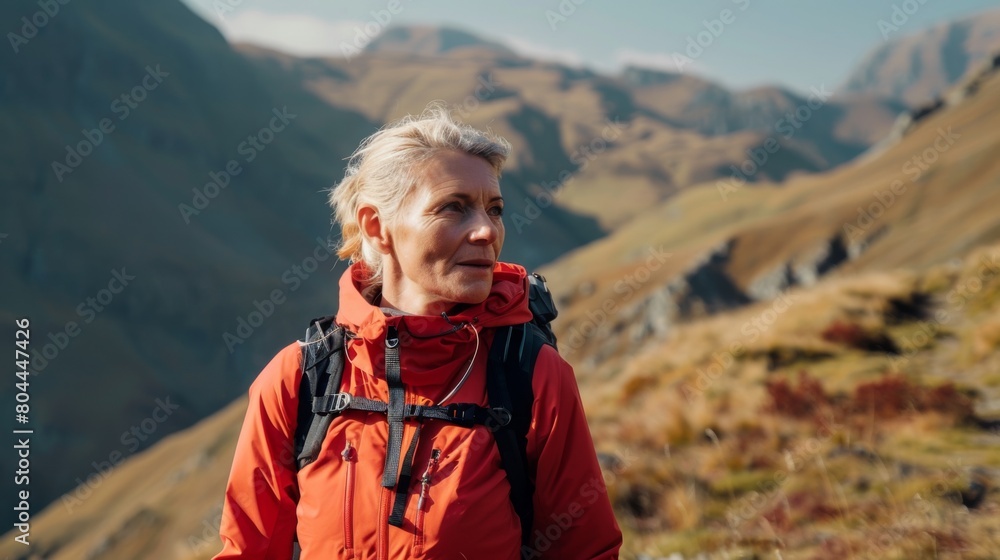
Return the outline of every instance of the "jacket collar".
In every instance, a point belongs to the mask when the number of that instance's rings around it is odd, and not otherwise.
[[[366,296],[372,296],[372,290],[365,290],[365,280],[369,270],[361,263],[353,263],[340,279],[340,305],[336,321],[353,334],[348,340],[347,356],[355,367],[379,378],[384,378],[384,344],[387,326],[396,326],[400,337],[400,353],[403,382],[409,385],[437,385],[447,383],[459,369],[463,369],[472,356],[479,336],[480,353],[484,352],[486,341],[481,339],[483,329],[523,323],[532,318],[528,303],[526,272],[521,266],[507,263],[496,263],[491,292],[483,302],[465,307],[455,314],[446,317],[413,315],[402,313],[390,313],[372,304]]]

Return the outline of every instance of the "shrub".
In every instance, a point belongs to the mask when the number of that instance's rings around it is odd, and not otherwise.
[[[959,421],[966,421],[975,416],[971,399],[957,390],[953,384],[949,382],[930,388],[915,385],[902,375],[890,375],[878,380],[860,384],[854,390],[852,411],[856,413],[873,413],[877,417],[883,419],[895,418],[909,412],[938,412],[954,418]]]
[[[834,418],[873,415],[880,419],[892,419],[911,412],[919,413],[936,412],[963,422],[971,420],[975,417],[972,400],[949,382],[933,387],[923,387],[915,384],[902,375],[889,375],[877,380],[858,384],[850,398],[835,398],[825,392],[819,380],[811,377],[804,371],[800,371],[797,386],[784,379],[767,381],[766,387],[770,402],[764,409],[779,415],[802,419],[810,419],[819,422],[824,418],[824,413],[831,412]]]
[[[852,406],[853,412],[865,414],[869,413],[880,419],[897,417],[909,410],[917,399],[917,391],[904,376],[887,376],[882,379],[870,382],[862,383],[855,387]]]
[[[966,421],[974,418],[974,407],[971,399],[957,390],[953,383],[947,382],[925,392],[923,403],[928,410],[933,410],[955,418],[960,421]]]
[[[824,391],[820,382],[810,376],[804,371],[800,371],[798,385],[794,386],[785,379],[769,380],[766,385],[767,392],[771,400],[768,410],[775,413],[796,418],[805,418],[812,417],[821,409],[830,406],[830,399]]]

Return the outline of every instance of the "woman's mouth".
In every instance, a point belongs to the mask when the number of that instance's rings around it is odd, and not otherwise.
[[[457,264],[461,266],[481,270],[492,270],[494,264],[492,260],[484,259],[474,259],[472,260],[464,261]]]

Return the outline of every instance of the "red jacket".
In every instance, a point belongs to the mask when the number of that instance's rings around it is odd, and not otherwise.
[[[226,493],[220,533],[225,547],[215,559],[289,559],[296,532],[302,549],[301,560],[344,558],[391,560],[414,558],[458,560],[519,560],[520,526],[509,498],[509,487],[492,434],[483,426],[469,428],[431,420],[424,422],[413,463],[413,477],[402,528],[387,524],[394,493],[381,485],[389,428],[384,414],[348,411],[333,420],[317,460],[298,472],[294,465],[292,443],[297,421],[297,397],[301,376],[301,346],[296,342],[283,349],[264,369],[250,389],[249,406],[239,439]],[[443,317],[388,315],[368,302],[359,291],[361,269],[355,264],[342,276],[338,321],[357,337],[349,339],[342,387],[354,395],[389,401],[383,367],[386,326],[395,325],[400,333],[400,361],[408,403],[435,404],[455,385],[475,352],[471,375],[451,402],[473,402],[487,406],[485,383],[486,362],[494,328],[529,321],[526,272],[519,266],[498,262],[491,293],[485,301],[448,318],[453,323],[470,322],[479,332],[479,349],[471,327],[441,336],[454,328]],[[572,369],[552,347],[544,346],[538,357],[533,378],[533,421],[528,436],[529,463],[535,468],[534,521],[529,558],[576,560],[617,558],[622,538],[609,502]],[[408,446],[416,425],[407,422],[402,449]]]

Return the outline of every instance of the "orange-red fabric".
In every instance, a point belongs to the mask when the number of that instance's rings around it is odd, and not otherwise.
[[[250,401],[229,479],[220,531],[224,548],[214,559],[289,559],[296,532],[302,549],[301,560],[350,559],[400,560],[409,558],[518,560],[520,556],[520,525],[509,498],[509,487],[492,435],[483,427],[466,428],[432,420],[424,422],[413,464],[413,476],[402,528],[387,524],[395,494],[381,485],[389,428],[383,414],[347,411],[333,421],[317,460],[296,473],[291,447],[297,419],[297,394],[302,374],[300,342],[287,346],[268,364],[250,388]],[[395,325],[400,333],[401,370],[408,403],[437,404],[461,377],[475,354],[469,378],[450,402],[473,402],[486,405],[486,359],[494,328],[529,321],[526,272],[517,265],[497,263],[491,295],[482,303],[468,307],[447,318],[389,314],[370,304],[361,293],[363,269],[355,263],[342,277],[338,321],[357,336],[348,339],[343,385],[352,394],[385,401],[389,398],[383,370],[385,327]],[[534,398],[532,427],[528,435],[528,454],[535,471],[535,522],[528,556],[540,559],[580,560],[617,558],[622,538],[609,502],[571,367],[548,345],[538,356],[533,379]],[[417,424],[407,422],[402,449],[408,448]]]

